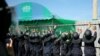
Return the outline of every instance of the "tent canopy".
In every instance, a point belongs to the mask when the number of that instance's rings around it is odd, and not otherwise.
[[[59,18],[52,17],[53,13],[52,13],[48,10],[49,9],[44,6],[40,4],[31,2],[24,2],[26,3],[22,3],[14,7],[14,10],[12,11],[16,12],[12,14],[14,15],[13,18],[15,23],[16,21],[19,25],[21,30],[26,30],[26,28],[33,29],[31,30],[35,29],[39,31],[44,30],[48,30],[49,27],[53,29],[53,26],[58,25],[64,25],[62,26],[57,26],[55,30],[57,32],[63,32],[67,31],[67,32],[71,31],[75,31],[75,26],[70,25],[72,26],[67,26],[64,24],[75,24],[75,21],[71,20],[66,20],[59,17]],[[57,14],[56,16],[58,17]]]
[[[24,26],[29,28],[32,29],[36,29],[40,31],[42,30],[46,30],[50,27],[53,28],[53,26],[56,26],[55,32],[57,33],[62,32],[66,32],[75,31],[75,26],[69,25],[67,24],[75,24],[75,21],[71,20],[60,19],[50,18],[52,19],[39,20],[25,21],[20,21],[19,23],[20,25],[24,25]]]

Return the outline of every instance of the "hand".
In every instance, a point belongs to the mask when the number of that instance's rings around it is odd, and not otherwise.
[[[12,47],[12,43],[13,43],[12,39],[10,37],[10,43],[7,43],[6,46],[8,47]]]
[[[55,24],[54,28],[55,30],[57,26]]]
[[[91,26],[91,22],[89,22],[88,25],[89,29]]]

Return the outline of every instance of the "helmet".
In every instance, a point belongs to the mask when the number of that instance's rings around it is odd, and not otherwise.
[[[91,39],[91,36],[92,34],[90,30],[86,30],[84,35],[86,35],[84,36],[88,39]]]
[[[76,32],[73,33],[73,38],[75,39],[79,39],[79,34]]]

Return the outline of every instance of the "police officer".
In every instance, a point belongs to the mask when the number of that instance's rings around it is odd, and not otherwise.
[[[15,56],[18,56],[18,44],[19,40],[18,42],[18,37],[15,35],[12,36],[13,44],[12,43],[14,51]]]
[[[20,40],[19,41],[20,37],[24,36],[23,35],[23,32],[20,32],[20,35],[18,36],[14,34],[13,34],[12,38],[13,42],[13,47],[15,56],[18,56],[18,46],[19,48],[18,44]]]
[[[43,56],[53,56],[53,47],[52,49],[53,45],[52,37],[51,37],[53,33],[49,32],[45,35],[44,34],[43,46]]]
[[[8,12],[11,10],[5,7],[9,7],[8,6],[5,0],[0,0],[0,27],[1,25],[0,30],[0,50],[3,50],[1,51],[0,52],[0,56],[8,56],[6,46],[5,40],[7,38],[5,37],[7,32],[8,32],[8,29],[11,23],[11,13]]]
[[[19,40],[18,45],[18,56],[24,56],[25,52],[24,43],[25,38],[23,37],[26,35],[23,34],[19,37],[18,42]]]
[[[60,38],[55,37],[53,49],[53,56],[60,56]]]
[[[67,35],[66,43],[67,45],[67,52],[66,56],[71,56],[71,54],[72,46],[71,48],[72,42],[72,33],[69,32]]]
[[[29,40],[30,44],[30,56],[42,56],[43,52],[42,54],[42,45],[41,36],[36,33],[34,35],[33,33]]]
[[[29,56],[30,55],[29,51],[30,53],[29,41],[30,33],[28,32],[26,32],[24,36],[24,47],[25,51],[23,52],[25,52],[24,56]]]
[[[83,40],[85,44],[84,50],[85,56],[96,56],[96,50],[94,44],[96,37],[92,36],[92,34],[90,30],[86,30],[84,34]]]
[[[61,36],[60,47],[60,55],[62,56],[66,56],[68,51],[68,47],[67,49],[68,46],[66,42],[67,38],[67,36],[68,35],[64,34]]]
[[[58,51],[55,52],[56,47],[54,43],[55,39],[56,41],[57,36],[53,34],[50,36],[51,40],[50,39],[51,45],[50,44],[51,48],[50,46],[51,55],[54,56],[56,56],[54,54]]]
[[[79,35],[76,31],[75,33],[74,31],[73,36],[71,47],[72,48],[71,52],[71,56],[82,56],[82,50],[81,49],[82,41],[79,37]]]

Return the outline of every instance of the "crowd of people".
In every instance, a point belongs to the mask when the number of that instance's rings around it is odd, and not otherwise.
[[[82,56],[83,54],[81,47],[82,47],[82,42],[83,42],[85,43],[84,48],[84,52],[85,56],[96,56],[96,51],[94,43],[96,39],[96,38],[97,37],[95,33],[92,37],[92,33],[91,30],[86,30],[82,39],[81,39],[79,34],[76,32],[70,33],[66,33],[62,34],[59,36],[56,35],[56,33],[55,35],[53,31],[49,31],[45,33],[41,34],[39,34],[35,32],[31,32],[31,33],[27,31],[23,33],[21,32],[20,36],[16,36],[10,33],[8,34],[7,35],[8,40],[10,37],[13,41],[12,45],[13,47],[15,56]]]
[[[84,42],[85,43],[84,48],[84,52],[85,56],[96,56],[96,50],[94,44],[95,41],[97,36],[96,35],[96,31],[93,36],[91,30],[86,30],[84,34],[82,39],[80,38],[80,34],[77,33],[77,32],[62,34],[59,36],[55,35],[53,31],[49,31],[46,33],[42,34],[38,34],[35,32],[30,33],[26,31],[27,32],[23,33],[21,32],[20,36],[15,35],[11,33],[9,33],[6,35],[11,24],[11,16],[10,9],[8,7],[7,2],[6,4],[5,0],[0,0],[0,26],[3,26],[1,27],[0,28],[0,56],[9,56],[8,53],[9,51],[10,53],[9,49],[7,53],[7,50],[6,46],[8,47],[12,47],[13,53],[13,55],[11,56],[82,56],[83,54],[81,47],[82,47],[82,42]],[[99,38],[98,43],[100,43],[100,39]],[[9,43],[11,44],[8,44]]]

